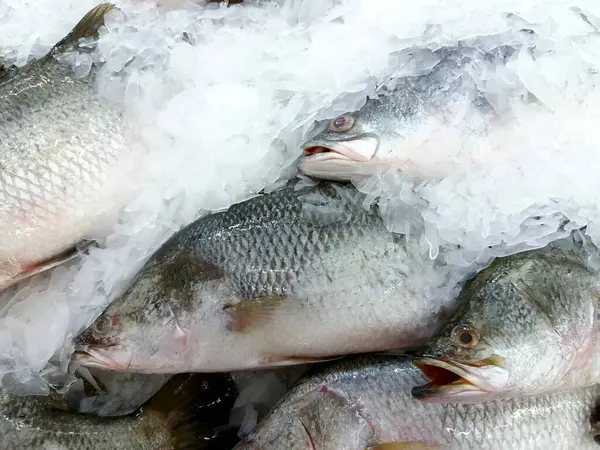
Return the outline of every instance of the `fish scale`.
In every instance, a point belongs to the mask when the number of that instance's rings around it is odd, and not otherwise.
[[[598,322],[600,274],[595,265],[600,253],[590,237],[581,230],[574,230],[571,235],[553,242],[542,248],[499,258],[469,282],[458,297],[457,309],[452,318],[418,355],[418,363],[432,382],[415,388],[414,394],[425,402],[470,402],[557,392],[589,386],[600,382],[600,322]],[[471,339],[463,345],[456,335],[462,329]]]
[[[71,412],[69,404],[76,403],[54,393],[44,396],[20,396],[0,391],[0,450],[199,450],[206,448],[230,448],[233,435],[227,427],[230,411],[238,394],[232,379],[226,374],[208,375],[179,375],[163,382],[164,386],[132,414],[109,417]],[[126,390],[108,401],[128,400]],[[138,381],[133,386],[143,389],[144,385]]]
[[[95,36],[95,30],[103,24],[103,15],[113,7],[100,5],[89,12],[74,28],[71,34],[56,45],[47,55],[22,67],[0,72],[0,226],[5,232],[0,240],[0,261],[4,274],[0,281],[0,290],[28,276],[30,268],[36,266],[42,271],[44,263],[75,247],[78,243],[89,238],[103,218],[113,218],[133,196],[141,170],[133,171],[131,163],[141,155],[142,146],[125,138],[122,110],[100,99],[96,91],[96,78],[98,67],[94,65],[88,75],[77,78],[73,76],[70,66],[62,57],[71,50],[89,53],[89,49],[78,47],[79,38]]]
[[[550,448],[559,450],[590,449],[597,448],[590,422],[592,412],[600,398],[600,386],[595,386],[562,393],[511,399],[474,404],[434,404],[421,402],[411,397],[411,387],[423,382],[424,377],[413,364],[400,358],[362,356],[355,357],[314,370],[297,383],[270,413],[235,450],[305,450],[311,441],[314,448],[342,448],[346,450],[361,450],[386,443],[419,442],[433,448],[487,450],[536,450]],[[346,401],[331,403],[330,396],[338,394]],[[361,420],[351,420],[348,410]]]
[[[364,197],[352,187],[329,183],[298,188],[294,180],[282,189],[234,205],[226,211],[204,217],[181,229],[149,259],[129,285],[77,340],[77,359],[82,364],[116,370],[123,364],[130,371],[150,372],[189,371],[215,371],[287,365],[331,358],[344,354],[386,350],[423,343],[437,328],[440,305],[451,307],[454,299],[427,299],[420,287],[411,285],[412,269],[424,270],[422,265],[416,264],[405,237],[387,231],[375,207],[363,208]],[[103,331],[112,317],[118,317],[119,323]],[[187,275],[175,278],[171,272]]]

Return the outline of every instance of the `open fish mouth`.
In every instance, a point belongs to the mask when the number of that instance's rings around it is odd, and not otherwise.
[[[471,362],[457,362],[452,360],[424,357],[415,359],[413,362],[430,381],[426,385],[414,387],[411,392],[413,397],[420,400],[430,402],[446,402],[455,400],[460,402],[477,401],[492,397],[494,392],[502,389],[508,381],[508,372],[497,364],[501,358],[495,357],[484,360]]]
[[[307,176],[336,181],[347,181],[358,175],[370,175],[378,170],[380,165],[385,164],[376,157],[378,146],[378,141],[376,137],[368,136],[355,139],[331,142],[327,141],[311,141],[304,146],[304,152],[298,163],[298,170]]]
[[[341,141],[330,142],[324,141],[318,141],[310,142],[304,145],[302,162],[312,162],[334,160],[343,160],[361,162],[366,162],[371,160],[375,157],[379,143],[375,136],[363,136],[357,138]]]

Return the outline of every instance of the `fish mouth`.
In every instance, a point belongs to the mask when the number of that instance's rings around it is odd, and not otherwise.
[[[114,371],[127,371],[130,367],[131,358],[124,358],[123,361],[128,361],[128,363],[121,363],[114,358],[106,355],[104,351],[114,346],[105,346],[102,348],[98,349],[83,346],[79,347],[76,347],[71,360],[77,365],[89,368],[95,368]],[[126,352],[120,351],[117,353],[120,355],[126,356]]]
[[[304,144],[302,161],[324,161],[334,159],[339,159],[358,162],[366,162],[372,160],[376,155],[379,144],[378,139],[373,136],[362,136],[341,141],[312,141]]]
[[[411,393],[414,398],[427,402],[437,403],[457,401],[462,402],[477,402],[494,397],[494,393],[502,389],[508,383],[508,371],[498,365],[500,358],[495,356],[484,360],[469,362],[459,362],[447,359],[424,357],[413,360],[413,364],[431,381],[423,386],[417,386],[412,389]]]
[[[374,173],[382,163],[376,156],[379,143],[377,137],[365,136],[348,140],[331,142],[325,141],[312,141],[303,146],[303,155],[300,159],[297,166],[299,171],[308,176],[327,179],[346,181],[357,175],[368,175]]]

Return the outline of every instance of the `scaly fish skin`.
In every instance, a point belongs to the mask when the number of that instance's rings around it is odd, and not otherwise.
[[[60,58],[77,43],[77,37],[86,37],[94,27],[103,24],[103,14],[110,10],[110,6],[100,5],[86,15],[71,34],[43,58],[29,63],[22,68],[11,68],[0,73],[0,227],[4,230],[0,243],[0,287],[7,287],[18,276],[70,249],[93,233],[104,218],[112,218],[131,196],[137,179],[131,165],[134,149],[126,138],[121,110],[98,97],[95,86],[98,68],[94,65],[86,77],[75,77],[70,67]],[[90,51],[80,47],[78,51]]]
[[[335,449],[354,450],[377,449],[379,445],[388,444],[390,449],[459,449],[496,450],[505,449],[536,450],[548,448],[565,450],[597,448],[590,419],[600,397],[600,387],[596,386],[560,394],[529,397],[463,405],[422,403],[410,395],[412,386],[423,382],[424,377],[414,365],[398,358],[359,357],[332,364],[301,380],[296,387],[289,391],[275,408],[235,450],[280,450]]]
[[[560,391],[593,385],[600,382],[600,317],[599,313],[600,275],[594,263],[600,254],[588,236],[576,232],[571,236],[555,242],[542,249],[525,252],[499,259],[475,277],[460,295],[454,317],[419,355],[416,363],[431,380],[430,384],[416,388],[413,395],[427,402],[466,402]]]
[[[7,450],[174,450],[210,448],[211,444],[220,440],[231,444],[231,431],[226,428],[230,411],[238,394],[232,381],[227,374],[201,375],[184,374],[175,377],[145,405],[134,414],[115,418],[103,418],[92,415],[77,414],[69,411],[64,398],[56,395],[37,397],[23,397],[0,391],[0,449]]]
[[[415,177],[444,177],[456,168],[456,155],[439,149],[466,141],[470,135],[478,131],[485,132],[489,123],[498,115],[469,71],[469,65],[502,64],[514,53],[519,45],[493,46],[493,50],[486,51],[484,41],[480,45],[464,43],[456,47],[443,47],[434,51],[416,48],[412,49],[405,61],[401,55],[399,65],[423,67],[418,73],[413,69],[414,76],[399,76],[387,87],[380,88],[358,111],[348,112],[331,120],[318,123],[318,133],[303,144],[303,155],[298,162],[298,171],[315,179],[349,181],[393,168]]]
[[[388,232],[375,208],[368,210],[362,206],[363,196],[353,189],[333,184],[324,183],[295,190],[293,183],[278,191],[257,197],[233,206],[227,211],[202,218],[179,231],[152,256],[127,288],[90,327],[77,338],[77,360],[84,365],[106,369],[151,372],[222,371],[294,364],[359,352],[385,350],[424,343],[436,328],[440,305],[409,285],[408,276],[412,270],[422,270],[409,253],[406,237]]]
[[[151,412],[111,420],[59,411],[49,410],[40,399],[14,396],[3,392],[0,395],[0,449],[5,450],[36,450],[40,449],[69,450],[172,450],[174,441],[166,425],[166,416]]]

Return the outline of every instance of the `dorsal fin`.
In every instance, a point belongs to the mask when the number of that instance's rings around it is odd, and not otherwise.
[[[113,9],[117,9],[115,5],[111,3],[102,3],[92,9],[79,21],[67,36],[66,36],[53,47],[49,53],[50,55],[64,50],[68,47],[76,43],[81,39],[87,37],[96,37],[98,30],[104,23],[104,18],[107,13]]]
[[[78,43],[81,38],[97,36],[98,29],[104,24],[104,16],[110,11],[117,8],[113,3],[102,3],[90,10],[75,26],[70,33],[57,43],[48,53],[36,60],[31,61],[22,67],[14,65],[0,65],[0,84],[11,78],[21,71],[45,63],[55,55],[66,50],[71,46]]]

